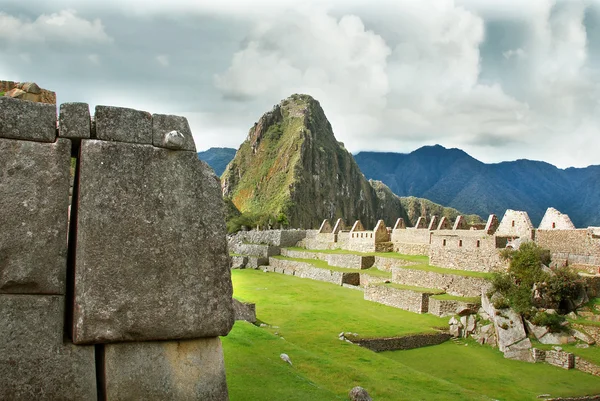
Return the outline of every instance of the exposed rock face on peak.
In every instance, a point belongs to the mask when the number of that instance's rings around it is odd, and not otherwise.
[[[349,221],[360,219],[367,226],[373,227],[379,218],[392,222],[399,217],[408,218],[398,198],[393,195],[380,198],[374,189],[362,174],[352,156],[334,136],[332,129],[319,102],[307,95],[293,95],[263,115],[250,130],[248,136],[225,171],[222,177],[223,195],[231,199],[238,209],[243,212],[267,213],[277,217],[284,215],[291,227],[315,228],[325,218],[333,219],[341,217]]]
[[[379,218],[391,224],[400,216],[412,226],[420,216],[434,214],[455,218],[460,213],[454,209],[446,208],[424,199],[412,198],[405,199],[397,197],[383,182],[366,180],[353,157],[336,138],[319,102],[307,95],[296,94],[284,100],[262,116],[250,130],[247,137],[226,169],[221,178],[223,194],[242,212],[270,215],[281,221],[287,221],[293,228],[317,228],[324,218],[333,220],[341,217],[350,222],[359,218],[366,227],[373,228]]]

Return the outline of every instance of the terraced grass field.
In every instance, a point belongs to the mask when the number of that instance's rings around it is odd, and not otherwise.
[[[359,385],[367,389],[375,400],[533,400],[541,393],[556,396],[600,394],[600,378],[576,371],[567,371],[547,365],[506,360],[498,350],[471,342],[447,342],[441,345],[406,351],[376,353],[338,339],[339,332],[354,332],[364,337],[389,336],[432,331],[437,327],[447,325],[447,318],[416,314],[363,300],[362,292],[322,282],[255,270],[233,270],[234,297],[241,300],[256,303],[257,317],[269,327],[260,328],[245,322],[237,322],[229,336],[223,338],[228,383],[231,400],[344,400],[352,387]],[[289,365],[280,359],[281,352],[288,354],[294,365]]]

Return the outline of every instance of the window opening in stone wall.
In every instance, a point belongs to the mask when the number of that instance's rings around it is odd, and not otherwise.
[[[371,232],[370,237],[371,238],[373,238],[373,234]]]
[[[480,246],[480,240],[477,240],[476,243],[476,247],[479,248]]]
[[[462,247],[462,240],[459,240],[459,242],[458,246],[461,247]]]
[[[513,219],[512,223],[512,227],[516,226],[515,225],[515,221]]]
[[[554,222],[553,221],[552,226],[553,229],[556,228],[556,223]]]
[[[443,242],[443,246],[446,246],[446,241],[444,238]]]

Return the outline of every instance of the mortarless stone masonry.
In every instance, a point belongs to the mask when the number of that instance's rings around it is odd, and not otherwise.
[[[175,151],[151,146],[151,115],[135,110],[105,107],[96,118],[96,134],[114,142],[85,139],[93,136],[87,104],[64,105],[57,140],[56,107],[2,96],[0,106],[0,219],[3,225],[0,234],[0,400],[96,400],[144,399],[149,400],[228,400],[221,345],[217,335],[226,335],[233,323],[232,291],[220,186],[212,171],[198,160],[194,151]],[[70,154],[80,149],[74,182],[69,239],[67,244]],[[101,345],[107,341],[170,339],[162,342],[135,342]],[[68,336],[74,326],[75,341],[92,345],[74,345]],[[35,84],[23,89],[40,91]]]

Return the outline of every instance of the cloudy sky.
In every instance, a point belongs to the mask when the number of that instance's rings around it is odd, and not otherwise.
[[[353,154],[362,150],[409,152],[423,145],[441,144],[446,147],[459,147],[485,163],[524,158],[547,161],[560,167],[600,165],[600,0],[577,1],[521,0],[430,0],[299,1],[85,0],[0,0],[0,79],[37,82],[42,87],[56,91],[59,103],[75,101],[131,107],[157,113],[179,114],[188,117],[199,151],[215,146],[238,147],[261,114],[292,93],[308,93],[320,101],[338,137]]]

